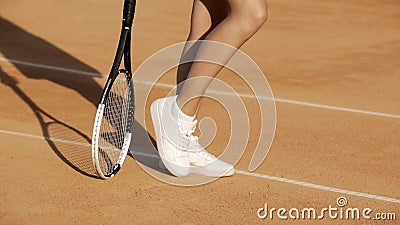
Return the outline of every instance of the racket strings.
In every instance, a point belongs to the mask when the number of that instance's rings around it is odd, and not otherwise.
[[[127,134],[128,120],[133,96],[124,74],[120,74],[115,80],[105,104],[103,119],[100,131],[99,144],[99,157],[100,167],[104,174],[108,174],[112,172],[115,166],[118,162],[124,145],[126,132]]]

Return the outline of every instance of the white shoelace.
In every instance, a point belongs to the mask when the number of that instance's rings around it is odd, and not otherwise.
[[[178,123],[178,127],[180,132],[184,137],[186,139],[190,142],[187,143],[188,148],[190,148],[186,150],[193,153],[197,153],[199,154],[207,160],[214,160],[216,157],[212,154],[207,151],[200,145],[198,141],[198,137],[193,135],[194,132],[196,128],[197,121],[194,121],[193,124],[183,124],[179,122]]]

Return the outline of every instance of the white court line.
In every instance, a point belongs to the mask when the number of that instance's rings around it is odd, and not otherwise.
[[[240,174],[245,176],[249,176],[263,179],[277,181],[310,188],[331,192],[345,194],[353,196],[366,198],[383,201],[395,203],[400,204],[400,200],[398,199],[376,195],[359,192],[342,189],[326,186],[305,182],[279,177],[271,176],[263,174],[239,170],[235,170],[235,174]],[[60,142],[81,145],[90,147],[91,145],[87,143],[84,143],[66,140],[55,138],[46,137],[35,135],[19,132],[4,130],[0,130],[0,133],[31,138],[43,140],[50,140],[54,142]],[[138,155],[146,157],[159,158],[159,156],[154,154],[150,154],[141,152],[133,152],[133,155]]]
[[[71,144],[90,147],[91,145],[92,144],[86,143],[73,141],[62,139],[47,137],[46,137],[35,135],[24,133],[12,131],[6,130],[0,130],[0,133],[13,135],[18,136],[20,136],[30,138],[45,140],[54,142],[58,142]]]
[[[54,66],[40,64],[22,61],[18,60],[3,58],[0,57],[0,61],[6,62],[10,62],[14,64],[16,64],[33,67],[45,69],[58,71],[65,72],[82,75],[97,77],[104,77],[104,75],[98,73],[88,72],[72,69]]]
[[[385,201],[387,202],[400,203],[400,200],[388,197],[381,196],[370,194],[359,192],[342,189],[331,187],[316,184],[305,182],[290,179],[279,177],[272,176],[256,173],[238,170],[235,170],[235,173],[265,179],[297,185],[326,191],[333,192],[350,195],[360,197],[368,198],[372,199]]]
[[[311,107],[339,111],[363,114],[384,117],[398,119],[400,119],[400,115],[384,113],[371,111],[348,108],[314,103],[305,102],[293,100],[280,98],[274,98],[276,102]],[[18,64],[28,66],[40,68],[65,72],[84,75],[88,76],[99,77],[104,77],[104,75],[97,73],[88,72],[72,69],[54,66],[45,65],[17,60],[4,58],[0,57],[0,61],[6,62],[10,62],[14,64]],[[255,97],[254,95],[244,94],[237,94],[241,97],[246,98],[256,99],[255,98],[262,100],[271,100],[271,98],[266,96],[259,96]],[[231,96],[237,96],[232,93],[213,90],[207,90],[208,93],[212,93],[217,94]],[[154,85],[158,87],[171,88],[175,87],[174,85],[162,83],[158,83]],[[153,85],[153,82],[143,81],[139,81],[135,80],[135,83],[149,85]]]
[[[277,102],[298,105],[312,107],[325,109],[348,112],[378,116],[391,118],[400,119],[400,115],[390,114],[370,111],[354,109],[341,107],[332,106],[320,104],[304,102],[286,99],[278,98],[274,98],[275,102]],[[220,91],[214,90],[206,90],[206,93],[212,93],[221,95],[234,96],[239,96],[245,98],[249,98],[254,99],[256,98],[254,95],[246,94],[239,94],[235,95],[234,93]],[[153,86],[155,86],[167,88],[173,88],[176,86],[169,84],[162,83],[158,83]],[[149,85],[151,85],[155,84],[153,82],[136,80],[133,82],[140,84]],[[257,100],[258,99],[263,100],[267,100],[271,101],[272,99],[271,97],[263,96],[257,96]]]

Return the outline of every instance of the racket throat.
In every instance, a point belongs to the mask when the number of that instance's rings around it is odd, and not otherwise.
[[[126,78],[131,78],[132,76],[130,72],[126,69],[119,69],[118,72],[118,74],[122,74],[121,73],[125,74]]]

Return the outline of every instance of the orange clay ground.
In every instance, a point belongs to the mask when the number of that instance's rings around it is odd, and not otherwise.
[[[57,71],[52,68],[36,67],[45,65],[107,75],[114,56],[120,28],[122,2],[85,0],[54,1],[46,0],[35,1],[1,0],[0,15],[0,165],[0,224],[291,224],[398,224],[400,220],[400,116],[400,56],[400,3],[394,0],[364,1],[347,0],[331,1],[306,0],[302,1],[277,0],[269,1],[269,22],[241,49],[255,60],[266,75],[276,98],[367,111],[363,113],[277,102],[277,127],[274,142],[267,158],[257,170],[248,175],[238,174],[196,187],[184,187],[169,185],[150,176],[129,156],[117,176],[107,181],[94,178],[90,155],[90,140],[96,106],[106,79],[77,73]],[[178,0],[167,1],[138,1],[133,40],[133,60],[135,68],[153,53],[169,45],[185,40],[188,30],[191,2]],[[346,197],[349,207],[371,208],[376,212],[398,213],[395,221],[361,220],[334,220],[327,218],[320,220],[281,220],[277,218],[260,220],[256,211],[266,203],[271,207],[296,208],[337,206],[336,199],[341,196]],[[224,115],[215,113],[219,105],[206,101],[200,115],[214,117],[218,127],[217,138],[208,150],[218,155],[226,143]],[[247,170],[253,150],[248,150],[236,166],[236,170]],[[251,125],[255,130],[250,139],[249,149],[254,148],[260,117],[251,118]],[[239,82],[225,69],[219,77],[229,81],[233,87],[240,89]],[[166,88],[156,87],[148,101],[166,94]],[[257,110],[254,100],[244,100],[250,112]],[[80,142],[81,145],[52,141],[47,138]],[[81,136],[71,132],[61,122],[79,131]],[[173,82],[173,71],[167,74],[166,82]],[[294,181],[323,185],[311,187]],[[291,183],[272,179],[279,178],[293,179]],[[251,175],[268,175],[273,177],[256,177]],[[387,113],[373,116],[373,112]],[[18,61],[34,63],[27,65]]]

